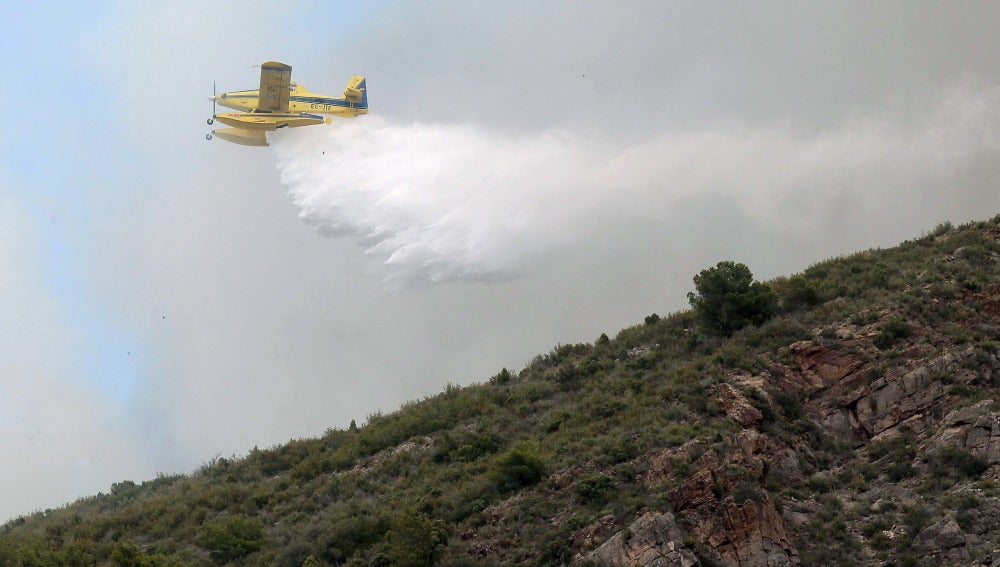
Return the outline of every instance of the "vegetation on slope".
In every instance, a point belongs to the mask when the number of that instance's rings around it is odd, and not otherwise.
[[[646,318],[645,322],[589,344],[560,345],[516,373],[504,369],[483,384],[455,387],[387,414],[371,415],[365,425],[209,463],[194,474],[116,483],[109,492],[9,522],[0,529],[0,566],[97,565],[140,566],[207,565],[457,565],[586,563],[589,552],[648,512],[675,512],[686,536],[681,542],[703,565],[734,564],[731,546],[705,535],[732,529],[730,512],[775,510],[789,540],[770,550],[795,563],[916,565],[954,549],[936,549],[926,534],[956,525],[964,538],[961,552],[974,559],[998,544],[997,488],[989,456],[937,441],[946,413],[996,398],[1000,377],[1000,251],[998,218],[956,229],[948,224],[894,249],[869,251],[822,262],[797,275],[759,284],[737,264],[723,263],[698,275],[691,311]],[[891,424],[886,409],[857,406],[918,369],[945,368],[930,378],[941,395]],[[720,275],[734,283],[743,314],[710,310]],[[848,373],[835,380],[808,359],[834,356]],[[692,503],[703,478],[714,514]],[[782,376],[810,382],[810,387],[781,387]],[[761,446],[745,456],[747,438]]]

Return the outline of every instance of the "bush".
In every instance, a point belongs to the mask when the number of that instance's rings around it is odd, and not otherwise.
[[[787,311],[793,311],[803,307],[811,307],[817,305],[822,302],[818,283],[814,280],[810,280],[801,275],[796,275],[789,278],[781,294],[781,301],[783,308]]]
[[[584,504],[595,503],[601,504],[605,502],[612,491],[614,487],[613,479],[603,474],[597,474],[581,478],[575,485],[574,490],[580,502]]]
[[[776,310],[777,297],[768,284],[753,281],[753,275],[747,266],[729,261],[724,261],[711,268],[702,271],[693,278],[696,291],[688,294],[689,301],[707,331],[722,335],[730,335],[735,331],[749,325],[759,325],[771,318]]]
[[[607,464],[614,465],[628,461],[636,457],[638,453],[638,448],[634,440],[628,437],[617,440],[606,445],[604,449],[604,459]]]
[[[506,384],[510,382],[512,377],[510,372],[505,366],[500,372],[491,378],[490,382],[494,384]]]
[[[932,515],[930,511],[924,505],[918,504],[917,505],[906,508],[903,517],[903,522],[906,526],[907,536],[911,539],[915,537],[928,525],[931,523]]]
[[[339,564],[359,551],[370,548],[381,539],[390,528],[389,520],[366,509],[352,507],[347,511],[351,514],[347,517],[333,520],[324,527],[322,534],[318,541],[319,546],[322,550],[321,559],[334,564]]]
[[[115,567],[142,567],[142,553],[135,544],[134,542],[129,541],[127,542],[118,542],[113,549],[109,557],[111,564]]]
[[[443,521],[430,518],[408,507],[404,511],[393,518],[390,530],[387,535],[387,546],[386,553],[391,559],[391,565],[403,567],[418,567],[432,565],[439,561],[445,550],[448,535],[446,525]]]
[[[737,505],[743,505],[746,501],[763,502],[764,497],[756,483],[748,481],[741,481],[736,488],[734,495],[734,500]]]
[[[900,319],[892,319],[884,324],[881,328],[879,332],[873,340],[874,345],[881,350],[886,350],[896,344],[899,340],[907,338],[911,335],[911,329],[907,323]]]
[[[775,400],[779,405],[786,418],[793,421],[797,420],[803,417],[803,410],[801,405],[795,397],[781,390],[778,390],[773,393]]]
[[[232,561],[236,561],[260,549],[264,543],[263,526],[259,520],[242,516],[234,516],[223,522],[211,523],[206,525],[205,532],[199,541],[199,545],[208,550],[211,558],[220,565]]]
[[[895,483],[914,476],[915,470],[910,462],[903,461],[891,463],[886,470],[887,477],[891,482]]]
[[[961,478],[975,479],[982,475],[990,467],[989,460],[954,447],[948,447],[928,457],[931,475],[938,479],[950,479],[957,480]]]
[[[912,433],[908,431],[904,431],[902,435],[889,439],[871,442],[868,448],[868,452],[869,462],[875,462],[889,455],[891,461],[899,462],[906,461],[911,461],[916,455],[915,441]]]
[[[505,492],[533,485],[542,479],[545,473],[545,462],[539,455],[535,444],[522,441],[517,444],[510,450],[498,458],[489,474],[491,480],[501,492]]]
[[[454,456],[458,461],[467,462],[472,462],[486,455],[494,453],[499,450],[501,439],[496,435],[489,433],[483,433],[476,436],[469,442],[457,448],[454,452]]]

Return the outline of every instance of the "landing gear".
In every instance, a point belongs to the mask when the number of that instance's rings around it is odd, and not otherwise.
[[[215,81],[213,81],[213,95],[210,99],[213,103],[213,113],[211,117],[207,121],[207,125],[213,125],[217,112],[217,106],[216,104],[217,94]]]
[[[213,134],[211,133],[209,133],[205,135],[206,140],[212,140],[213,138]]]

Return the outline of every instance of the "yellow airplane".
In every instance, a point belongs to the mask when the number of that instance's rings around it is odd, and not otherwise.
[[[216,120],[230,127],[213,131],[205,136],[209,141],[215,136],[227,141],[243,145],[258,146],[268,146],[264,132],[287,127],[299,127],[332,122],[329,116],[352,117],[368,113],[368,107],[365,76],[352,76],[340,98],[313,93],[301,84],[291,83],[291,66],[278,62],[270,61],[261,64],[260,85],[259,90],[246,90],[213,94],[213,117],[206,121],[210,126]],[[215,103],[242,112],[215,114]]]

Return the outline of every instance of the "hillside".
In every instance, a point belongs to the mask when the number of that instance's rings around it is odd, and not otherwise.
[[[114,484],[110,492],[9,522],[0,529],[0,565],[70,565],[490,565],[509,564],[653,566],[734,565],[1000,565],[1000,218],[955,228],[948,224],[892,249],[867,251],[818,263],[801,274],[768,282],[779,299],[777,315],[727,336],[707,333],[693,311],[646,318],[645,322],[589,344],[560,345],[516,373],[504,369],[483,384],[453,388],[390,413],[371,416],[365,425],[209,463],[193,474]]]

